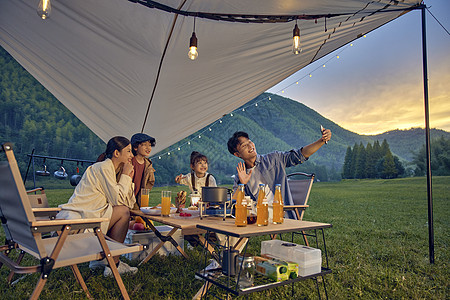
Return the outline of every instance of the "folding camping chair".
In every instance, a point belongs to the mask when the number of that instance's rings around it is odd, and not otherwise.
[[[130,299],[113,259],[114,256],[135,252],[143,250],[143,246],[138,244],[126,245],[104,237],[100,229],[101,223],[109,220],[105,218],[99,218],[68,220],[46,220],[36,219],[33,213],[10,143],[2,144],[2,149],[6,154],[7,161],[0,161],[0,216],[6,237],[5,245],[0,247],[0,267],[4,264],[13,271],[20,274],[33,273],[40,273],[41,275],[30,298],[34,300],[38,298],[52,270],[61,267],[70,266],[76,278],[88,297],[92,298],[78,268],[77,264],[88,262],[93,260],[106,259],[124,299]],[[29,266],[21,266],[8,257],[12,249],[20,249],[40,260],[37,265]],[[59,236],[55,237],[43,238],[42,233],[59,230]],[[71,233],[92,227],[93,232]]]
[[[31,190],[27,190],[28,198],[34,214],[36,218],[43,219],[54,219],[56,215],[61,209],[56,207],[54,208],[50,208],[48,202],[47,196],[43,187],[39,187]]]
[[[287,214],[292,216],[298,220],[302,220],[305,210],[310,206],[307,203],[310,193],[315,176],[315,173],[310,174],[300,172],[287,175],[288,179],[288,184],[292,197],[294,205],[285,205],[284,208],[285,212],[292,212],[295,214]],[[302,232],[303,237],[306,245],[309,246],[308,240],[307,240],[305,232]],[[304,179],[293,179],[299,177]]]

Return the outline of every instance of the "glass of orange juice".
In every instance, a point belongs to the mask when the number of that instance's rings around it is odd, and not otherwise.
[[[141,189],[141,196],[140,207],[149,207],[149,197],[150,189]]]
[[[161,198],[161,215],[164,216],[169,216],[170,212],[171,204],[171,191],[162,191]]]

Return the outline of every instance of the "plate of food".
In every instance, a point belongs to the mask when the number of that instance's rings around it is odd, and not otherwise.
[[[144,213],[150,215],[154,215],[156,216],[161,215],[161,207],[159,206],[156,206],[152,207],[141,207],[140,210]],[[170,210],[170,214],[171,214],[175,213],[177,209],[175,207],[171,207]]]
[[[174,213],[174,217],[179,218],[190,218],[199,217],[200,214],[198,209],[193,210],[193,209],[186,208],[182,208],[180,212],[175,214]]]

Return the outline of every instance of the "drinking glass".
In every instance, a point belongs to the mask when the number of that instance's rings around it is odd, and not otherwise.
[[[140,207],[149,207],[149,197],[150,189],[141,189],[141,194]]]
[[[169,216],[170,212],[171,204],[171,191],[162,191],[161,198],[161,215],[164,216]]]

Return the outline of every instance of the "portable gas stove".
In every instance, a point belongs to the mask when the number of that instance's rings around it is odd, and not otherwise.
[[[199,209],[200,213],[200,219],[203,219],[203,217],[212,216],[216,216],[223,217],[223,221],[227,217],[233,217],[232,214],[232,207],[231,200],[226,201],[218,203],[211,202],[207,202],[199,201],[198,204]]]

